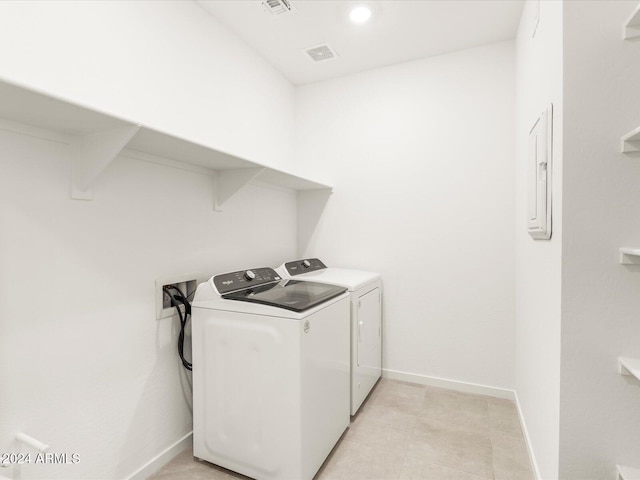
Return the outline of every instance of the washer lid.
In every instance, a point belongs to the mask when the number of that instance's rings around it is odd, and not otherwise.
[[[223,299],[255,303],[272,306],[298,312],[307,310],[339,295],[347,291],[344,287],[308,281],[289,280],[261,285],[222,295]]]

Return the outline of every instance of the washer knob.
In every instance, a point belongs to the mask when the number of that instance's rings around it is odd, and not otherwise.
[[[302,266],[305,268],[309,268],[311,265],[309,261],[308,260],[304,260],[302,263]]]
[[[244,274],[245,279],[249,281],[250,281],[254,280],[256,276],[254,272],[251,270],[247,270]]]

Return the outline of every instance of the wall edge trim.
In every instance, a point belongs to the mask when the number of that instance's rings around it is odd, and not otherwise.
[[[519,419],[525,442],[531,466],[536,480],[542,480],[533,449],[532,443],[530,439],[523,413],[520,404],[516,390],[514,392],[515,399],[514,399],[518,414]]]
[[[185,435],[147,462],[132,474],[124,479],[126,480],[144,480],[161,469],[165,465],[187,448],[192,445],[193,430]]]
[[[382,377],[394,380],[399,380],[423,385],[449,389],[467,393],[472,393],[516,401],[516,396],[515,391],[507,389],[466,382],[405,372],[388,369],[382,369]]]

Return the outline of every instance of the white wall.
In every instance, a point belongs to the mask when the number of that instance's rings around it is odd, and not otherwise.
[[[514,388],[514,205],[514,47],[512,41],[384,68],[298,88],[296,100],[296,157],[307,174],[322,173],[336,184],[323,212],[315,202],[311,214],[320,221],[299,222],[299,255],[320,257],[329,265],[381,271],[385,287],[384,369],[508,389]]]
[[[253,51],[192,1],[44,1],[1,1],[0,7],[0,78],[101,111],[271,166],[291,166],[293,142],[293,86]]]
[[[516,249],[516,390],[528,440],[539,477],[543,479],[557,478],[558,472],[561,306],[561,265],[563,232],[562,213],[563,144],[562,131],[563,106],[562,91],[562,2],[530,0],[525,5],[517,38],[517,130],[515,134],[517,141],[515,189],[516,195],[515,241]],[[553,102],[552,236],[549,241],[535,241],[527,234],[527,178],[528,134],[536,119]],[[536,15],[540,21],[533,36]]]
[[[53,453],[79,453],[81,462],[75,466],[32,465],[0,472],[27,480],[31,478],[123,479],[191,430],[190,387],[176,356],[177,320],[155,321],[155,278],[195,271],[202,279],[213,273],[256,265],[275,265],[296,255],[296,196],[291,192],[252,185],[225,204],[223,213],[213,213],[213,177],[118,157],[96,182],[93,202],[71,201],[67,144],[0,130],[0,324],[0,451],[17,451],[14,436],[20,430],[51,444]],[[0,2],[0,78],[276,167],[285,167],[292,162],[294,90],[290,83],[195,4],[183,1],[125,2],[6,2]],[[276,232],[255,247],[255,230]]]
[[[640,43],[622,41],[622,26],[639,3],[635,1],[593,1],[565,2],[564,9],[564,145],[562,319],[562,373],[560,413],[560,479],[614,479],[616,463],[640,468],[640,382],[616,373],[617,356],[640,357],[640,267],[619,265],[617,261],[617,248],[624,246],[637,247],[640,243],[640,160],[620,154],[620,137],[640,126]]]
[[[68,145],[0,130],[0,154],[3,170],[0,180],[0,359],[0,452],[21,451],[13,438],[20,430],[50,444],[52,453],[79,453],[79,465],[27,465],[18,470],[0,472],[24,479],[123,479],[192,429],[190,381],[179,362],[177,352],[177,318],[156,320],[154,280],[162,276],[195,272],[201,281],[211,274],[251,266],[277,265],[282,259],[295,257],[296,199],[294,192],[253,185],[229,201],[221,214],[213,211],[213,177],[118,156],[99,179],[98,193],[92,202],[70,200]],[[255,231],[274,231],[278,234],[260,238],[261,249],[255,250]]]

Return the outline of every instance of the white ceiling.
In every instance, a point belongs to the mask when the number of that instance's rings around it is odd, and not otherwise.
[[[517,30],[524,0],[388,0],[370,1],[292,0],[294,11],[281,15],[273,15],[264,9],[260,0],[196,0],[202,7],[241,38],[297,86],[379,67],[514,38]],[[305,50],[327,42],[336,50],[339,57],[315,63],[306,55]],[[366,24],[354,25],[347,16],[353,5],[369,5],[374,13]]]

